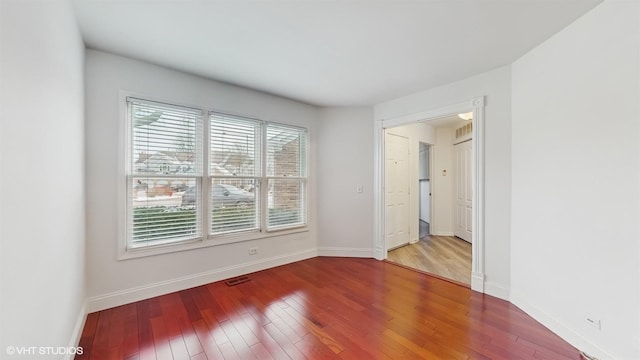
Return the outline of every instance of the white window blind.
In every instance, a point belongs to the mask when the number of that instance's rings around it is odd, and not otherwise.
[[[128,97],[126,123],[126,249],[148,248],[158,254],[155,246],[178,243],[220,239],[225,243],[238,240],[260,238],[259,232],[283,230],[307,226],[307,147],[308,135],[306,129],[266,122],[250,118]]]
[[[306,194],[307,168],[307,133],[305,129],[269,123],[266,128],[266,173],[268,197],[268,215],[266,219],[267,229],[272,229],[306,225]]]
[[[132,98],[127,98],[129,135],[127,177],[127,248],[134,248],[157,244],[193,240],[202,236],[200,195],[202,191],[202,111],[198,110]]]
[[[256,120],[219,113],[211,113],[209,118],[210,122],[210,152],[209,157],[210,191],[209,202],[211,209],[211,234],[217,234],[242,231],[259,230],[261,222],[261,199],[260,184],[262,159],[261,155],[262,123]]]

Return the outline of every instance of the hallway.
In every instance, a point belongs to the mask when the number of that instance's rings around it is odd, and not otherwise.
[[[470,286],[471,280],[471,244],[463,240],[456,237],[446,236],[434,236],[428,235],[428,230],[423,234],[424,224],[429,225],[421,221],[420,232],[421,238],[417,243],[404,246],[393,250],[388,253],[387,260],[399,264],[439,276],[450,279]]]

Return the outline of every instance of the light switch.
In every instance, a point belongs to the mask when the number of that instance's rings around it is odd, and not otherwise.
[[[357,185],[356,188],[356,192],[358,193],[362,193],[363,191],[363,185]]]

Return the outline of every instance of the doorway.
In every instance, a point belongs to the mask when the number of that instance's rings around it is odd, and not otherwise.
[[[455,114],[468,112],[471,108],[473,116],[474,124],[472,131],[473,142],[470,162],[472,169],[472,206],[470,219],[472,236],[471,247],[471,288],[476,291],[484,292],[484,153],[484,110],[485,102],[484,97],[478,97],[470,101],[403,116],[398,118],[377,120],[375,130],[375,190],[374,197],[375,203],[374,258],[381,260],[386,259],[388,250],[385,237],[385,196],[384,192],[385,176],[384,159],[385,143],[384,134],[386,129],[403,125],[408,125],[437,120]],[[444,175],[444,170],[432,165],[431,182],[431,193],[435,194],[434,188],[439,184],[434,174]],[[431,222],[437,217],[437,213],[434,209],[434,196],[432,201]],[[449,205],[450,213],[454,214],[453,195]],[[451,224],[449,236],[453,236],[453,214]],[[447,175],[455,172],[452,166]],[[453,192],[454,185],[450,187]],[[434,232],[433,227],[429,231]]]
[[[467,286],[471,284],[471,233],[472,188],[471,183],[471,140],[470,133],[461,138],[462,130],[470,130],[470,121],[461,119],[456,113],[441,118],[428,120],[415,125],[407,125],[387,130],[385,140],[387,160],[391,149],[395,148],[395,143],[387,145],[389,131],[401,132],[402,129],[411,128],[405,132],[412,134],[412,148],[416,154],[412,155],[413,176],[409,182],[416,182],[416,210],[410,221],[419,223],[419,233],[410,245],[388,246],[387,259],[392,262],[419,270]],[[384,171],[396,181],[398,173],[388,169]],[[387,217],[388,226],[394,226],[391,219]],[[466,213],[467,208],[470,212],[468,217]],[[430,186],[433,178],[434,186]],[[458,229],[464,229],[464,234]],[[465,221],[467,217],[469,227]]]
[[[430,234],[431,200],[430,168],[430,144],[422,142],[419,143],[418,170],[419,192],[419,238],[422,238]]]

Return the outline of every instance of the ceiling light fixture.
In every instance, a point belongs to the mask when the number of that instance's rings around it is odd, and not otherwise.
[[[458,114],[458,117],[464,120],[472,120],[473,116],[473,112],[470,112],[466,113],[462,113]]]

